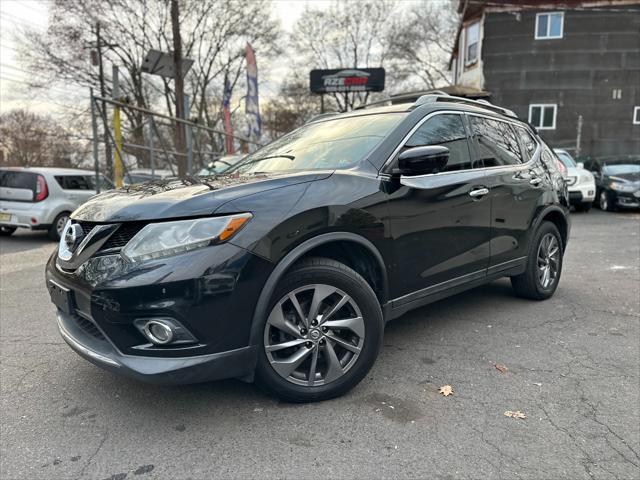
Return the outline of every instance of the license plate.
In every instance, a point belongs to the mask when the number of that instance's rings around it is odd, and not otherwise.
[[[7,221],[7,222],[11,220],[12,215],[7,213],[0,213],[0,221]]]
[[[68,314],[72,313],[74,306],[73,297],[73,293],[68,289],[52,281],[49,281],[48,284],[50,296],[53,303],[60,309],[64,312]]]

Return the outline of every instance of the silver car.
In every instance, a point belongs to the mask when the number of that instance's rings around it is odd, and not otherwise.
[[[95,173],[89,170],[36,167],[32,168],[18,167],[16,168],[0,168],[0,235],[5,236],[13,234],[17,228],[27,228],[33,230],[47,230],[50,237],[55,240],[59,239],[71,212],[96,193],[95,180]],[[100,190],[113,188],[109,179],[100,175]]]

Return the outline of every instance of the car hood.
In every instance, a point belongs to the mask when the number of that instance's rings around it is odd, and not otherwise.
[[[627,174],[623,174],[613,175],[608,176],[609,179],[613,181],[622,182],[639,182],[640,180],[640,173],[631,173]]]
[[[225,203],[245,196],[301,183],[323,179],[331,175],[332,171],[280,174],[234,175],[204,177],[191,177],[184,179],[166,179],[128,186],[96,195],[77,209],[71,216],[75,220],[104,223],[194,217],[212,214]]]

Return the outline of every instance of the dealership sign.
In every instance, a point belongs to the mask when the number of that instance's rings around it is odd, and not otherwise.
[[[346,69],[312,70],[310,73],[310,88],[312,92],[317,93],[346,92],[384,91],[385,75],[385,70],[382,68],[364,68],[362,69]]]

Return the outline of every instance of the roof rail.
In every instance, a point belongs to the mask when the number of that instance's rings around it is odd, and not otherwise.
[[[462,97],[453,96],[446,94],[442,95],[436,94],[426,94],[417,99],[414,105],[417,106],[427,103],[442,102],[451,102],[462,103],[477,106],[498,112],[507,116],[514,118],[518,118],[516,114],[511,110],[494,105],[487,101],[482,99],[478,100],[474,100]]]

